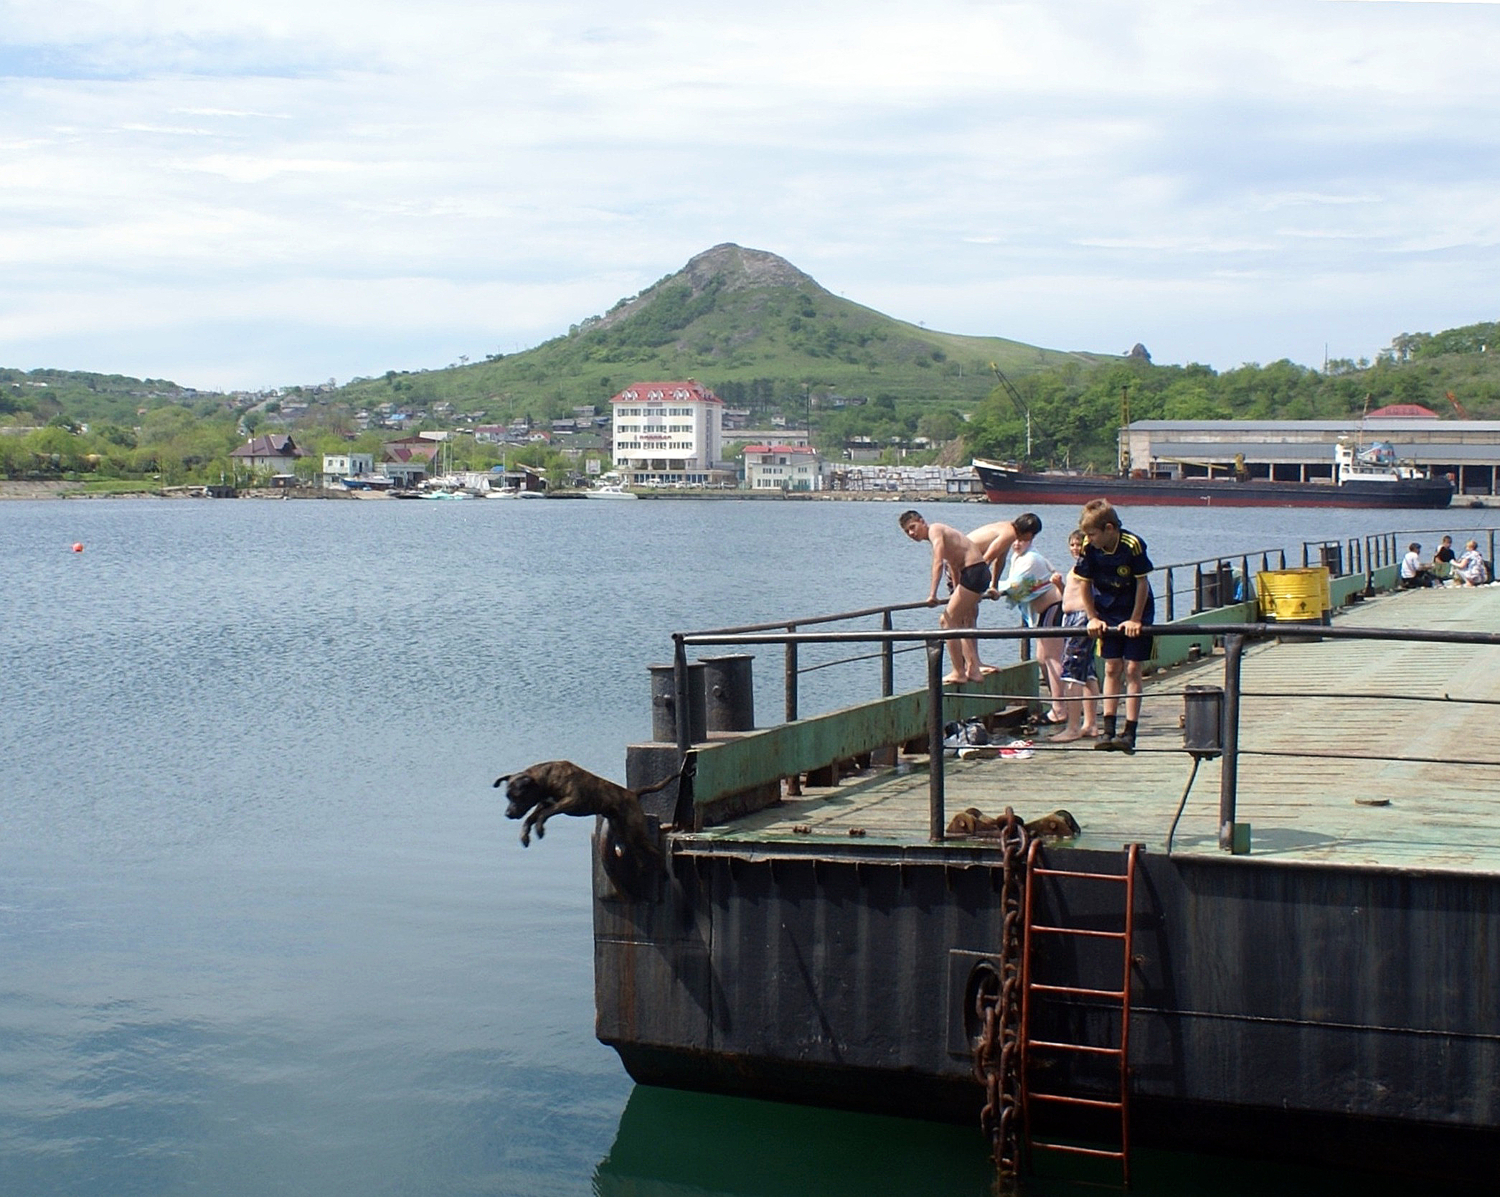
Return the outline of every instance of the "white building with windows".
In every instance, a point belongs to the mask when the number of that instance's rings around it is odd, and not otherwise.
[[[756,490],[810,491],[823,489],[817,453],[807,446],[773,445],[752,445],[745,448],[743,456],[746,488]]]
[[[722,400],[694,381],[640,382],[611,397],[613,463],[628,485],[649,486],[674,485],[698,486],[717,485],[734,478],[722,463]]]

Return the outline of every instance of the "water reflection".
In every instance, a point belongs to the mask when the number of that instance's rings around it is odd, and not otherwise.
[[[880,1193],[989,1194],[993,1178],[985,1142],[977,1129],[641,1086],[632,1089],[611,1149],[595,1170],[593,1191],[601,1197],[813,1197]]]
[[[863,1197],[873,1194],[929,1194],[935,1197],[993,1197],[998,1189],[986,1142],[978,1128],[864,1115],[792,1105],[636,1086],[627,1101],[612,1148],[595,1169],[592,1188],[597,1197]],[[1440,1170],[1441,1160],[1411,1160],[1412,1175],[1374,1175],[1215,1156],[1136,1150],[1132,1158],[1132,1193],[1140,1197],[1325,1197],[1354,1192],[1363,1197],[1410,1197],[1415,1192],[1465,1197],[1481,1190],[1433,1180],[1422,1174]],[[1040,1153],[1016,1190],[1020,1197],[1091,1197],[1102,1191],[1121,1191],[1115,1164]]]

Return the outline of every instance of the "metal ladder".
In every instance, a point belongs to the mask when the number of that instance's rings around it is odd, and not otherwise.
[[[1119,1161],[1124,1188],[1130,1185],[1129,1090],[1129,1041],[1135,882],[1139,844],[1127,847],[1124,874],[1088,872],[1038,866],[1040,839],[1030,844],[1026,873],[1022,983],[1020,1090],[1027,1148]],[[1119,940],[1122,947],[1122,975],[1118,990],[1038,983],[1032,974],[1034,937],[1040,935]],[[1052,877],[1091,883],[1118,884],[1124,887],[1123,929],[1118,932],[1037,924],[1034,886],[1038,877]],[[1117,1048],[1035,1039],[1030,1028],[1038,1000],[1050,995],[1101,999],[1120,1003],[1120,1034]],[[1119,1100],[1037,1091],[1031,1087],[1031,1062],[1036,1052],[1074,1053],[1118,1058]],[[1118,1110],[1120,1121],[1120,1148],[1116,1150],[1042,1141],[1031,1137],[1031,1103],[1051,1103],[1100,1110]]]

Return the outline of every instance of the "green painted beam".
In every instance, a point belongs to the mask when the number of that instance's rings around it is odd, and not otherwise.
[[[700,806],[798,774],[925,736],[928,728],[928,692],[922,689],[771,727],[720,743],[697,746],[696,774],[693,785],[694,802]],[[1022,662],[987,676],[982,682],[944,688],[944,721],[984,715],[1006,706],[1019,694],[1034,698],[1038,693],[1038,668],[1035,662]]]

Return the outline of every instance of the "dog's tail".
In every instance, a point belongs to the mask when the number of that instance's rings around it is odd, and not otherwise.
[[[639,796],[643,796],[658,792],[680,779],[691,778],[696,772],[696,752],[690,750],[684,754],[682,762],[677,772],[655,783],[634,791]]]

